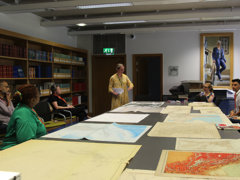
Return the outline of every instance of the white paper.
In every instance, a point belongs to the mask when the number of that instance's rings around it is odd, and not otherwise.
[[[142,101],[133,101],[129,103],[115,109],[110,112],[136,112],[153,113],[160,113],[164,108],[165,107],[160,107],[165,103],[163,102],[158,102]]]
[[[205,151],[210,152],[214,151],[221,152],[240,152],[240,140],[238,139],[195,139],[181,138],[177,138],[176,145],[175,149],[178,150],[187,151],[185,150],[192,151]]]
[[[87,123],[79,123],[77,124],[67,128],[62,129],[58,131],[51,133],[42,137],[46,138],[67,139],[82,139],[84,138],[95,141],[101,141],[120,142],[135,143],[146,131],[150,129],[151,126],[141,125],[122,125],[115,123],[109,124]]]
[[[118,94],[121,94],[125,91],[121,88],[113,88],[113,91]]]
[[[93,122],[114,122],[131,123],[138,123],[148,116],[150,114],[129,114],[113,113],[106,113],[99,115],[95,117],[91,118],[87,120],[84,121]]]

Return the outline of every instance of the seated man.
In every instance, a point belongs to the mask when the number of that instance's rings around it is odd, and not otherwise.
[[[240,123],[240,120],[237,120],[237,116],[239,116],[240,114],[240,79],[233,79],[232,82],[232,88],[235,93],[234,99],[235,105],[235,106],[234,110],[231,111],[229,115],[229,117],[233,124],[234,123]]]
[[[8,123],[12,114],[14,110],[14,108],[10,98],[11,95],[9,87],[7,82],[5,81],[0,81],[0,133],[6,133],[6,128],[7,130]]]
[[[52,93],[49,98],[49,102],[55,110],[59,110],[60,112],[66,116],[69,116],[69,113],[60,110],[67,110],[71,112],[73,116],[77,116],[79,119],[79,121],[85,120],[87,117],[87,115],[84,109],[84,108],[79,107],[75,107],[71,105],[68,105],[66,101],[60,96],[61,92],[61,90],[59,86],[57,86],[53,85],[52,87],[51,85],[51,91]]]

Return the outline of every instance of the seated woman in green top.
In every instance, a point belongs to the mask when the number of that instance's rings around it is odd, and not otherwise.
[[[15,145],[19,144],[28,140],[38,138],[46,134],[46,129],[43,122],[41,120],[33,109],[33,108],[39,101],[39,97],[40,97],[38,89],[33,85],[28,84],[26,85],[22,85],[15,94],[13,98],[14,98],[14,100],[18,102],[18,104],[13,113],[11,117],[7,128],[7,132],[2,145],[1,149],[6,149]]]

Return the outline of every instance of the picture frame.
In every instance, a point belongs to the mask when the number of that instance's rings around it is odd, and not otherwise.
[[[178,76],[179,68],[179,66],[169,66],[168,69],[168,76]]]
[[[228,33],[201,33],[200,36],[200,80],[204,82],[202,83],[210,82],[214,87],[215,88],[231,88],[231,81],[233,77],[233,46],[233,34],[234,33],[230,32]],[[220,48],[216,46],[218,45],[216,44],[220,44]]]

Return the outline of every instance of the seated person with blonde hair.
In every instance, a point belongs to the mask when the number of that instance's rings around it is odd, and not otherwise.
[[[211,83],[205,83],[203,86],[203,91],[200,93],[199,93],[195,99],[197,101],[212,102],[214,102],[215,95],[213,91],[213,87],[212,87]]]

